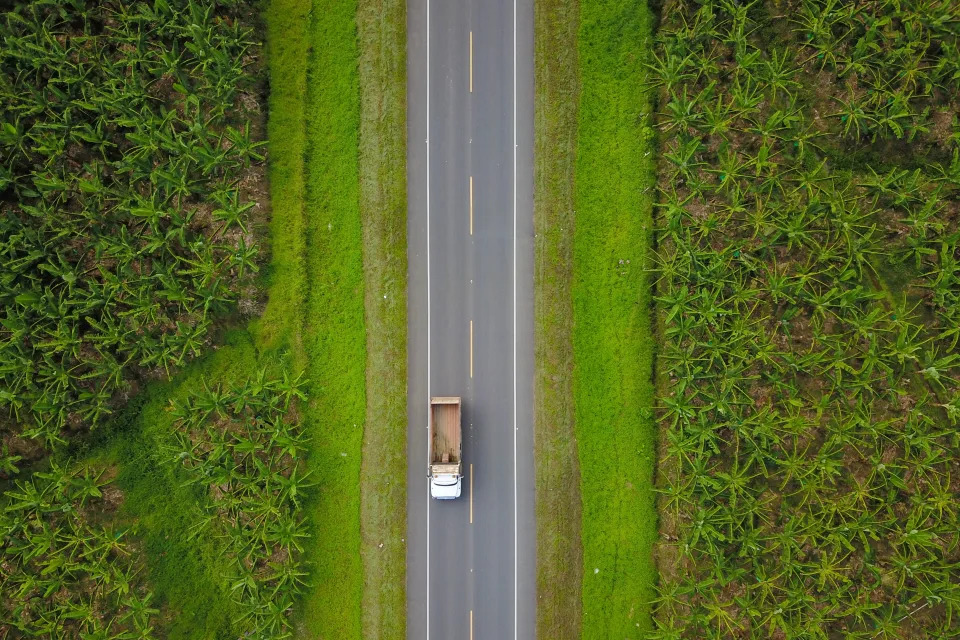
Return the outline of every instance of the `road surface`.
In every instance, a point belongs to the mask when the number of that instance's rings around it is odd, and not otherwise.
[[[408,0],[408,294],[409,316],[408,443],[407,636],[412,640],[532,640],[535,636],[535,543],[532,408],[533,395],[532,210],[533,82],[533,0]],[[464,496],[451,502],[430,499],[427,472],[428,399],[431,395],[464,397]]]

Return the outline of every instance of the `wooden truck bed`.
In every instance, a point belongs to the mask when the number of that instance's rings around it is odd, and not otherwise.
[[[431,445],[432,457],[431,463],[449,463],[454,464],[459,462],[461,441],[460,418],[460,399],[456,397],[433,397],[431,401],[431,433],[432,441]]]

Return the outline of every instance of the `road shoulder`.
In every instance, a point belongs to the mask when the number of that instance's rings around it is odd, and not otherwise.
[[[362,637],[389,640],[406,637],[405,553],[407,448],[406,443],[407,406],[406,303],[406,113],[406,8],[404,0],[359,0],[357,16],[361,107],[359,164],[360,172],[360,212],[363,231],[363,252],[367,359],[366,376],[366,413],[361,466],[361,552],[364,572]]]
[[[557,640],[580,638],[582,564],[580,475],[574,426],[573,392],[572,303],[574,208],[574,162],[576,155],[578,88],[576,47],[579,3],[560,0],[544,0],[535,3],[534,28],[535,99],[534,206],[535,251],[534,285],[535,323],[535,422],[537,565],[537,637]]]

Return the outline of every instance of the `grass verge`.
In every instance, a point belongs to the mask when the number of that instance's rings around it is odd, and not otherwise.
[[[358,144],[359,119],[358,51],[355,0],[315,0],[309,20],[306,104],[305,222],[307,290],[304,338],[310,401],[303,417],[312,445],[307,464],[316,483],[313,500],[305,507],[313,524],[313,536],[305,552],[311,564],[311,588],[307,591],[301,614],[301,637],[349,639],[361,637],[361,606],[363,574],[360,552],[360,472],[365,413],[366,336],[364,322],[363,244],[359,206]]]
[[[649,123],[652,96],[644,90],[645,67],[652,45],[652,16],[646,3],[632,0],[595,0],[581,3],[578,41],[580,88],[576,158],[573,307],[575,324],[573,333],[575,422],[581,472],[583,564],[583,638],[639,637],[652,628],[651,609],[656,577],[651,550],[658,534],[654,492],[655,440],[653,368],[655,337],[652,321],[652,267],[654,160],[652,153],[654,136]]]
[[[402,640],[406,631],[405,564],[406,446],[406,120],[406,8],[404,0],[357,0],[357,22],[359,50],[360,120],[359,154],[360,214],[362,222],[366,334],[366,420],[363,437],[360,481],[361,503],[360,517],[363,590],[362,637],[383,640]]]
[[[537,553],[537,631],[540,638],[572,640],[580,637],[582,611],[580,586],[583,579],[580,484],[572,398],[573,351],[572,347],[573,315],[571,292],[573,276],[574,190],[578,95],[577,70],[577,29],[580,3],[560,0],[541,0],[535,4],[535,187],[534,214],[535,236],[535,433]]]

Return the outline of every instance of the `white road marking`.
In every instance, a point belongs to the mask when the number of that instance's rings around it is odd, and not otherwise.
[[[517,27],[517,17],[516,0],[513,0],[513,141],[514,145],[513,152],[513,375],[513,414],[514,428],[513,437],[514,539],[514,640],[518,640],[518,519],[517,494],[517,347],[516,262],[517,240],[517,82],[516,59]]]
[[[427,328],[428,335],[427,344],[427,391],[426,406],[429,407],[430,389],[431,336],[430,301],[430,152],[429,144],[430,116],[430,0],[426,0],[426,64],[426,159],[426,207],[427,229]],[[427,640],[430,638],[430,524],[430,479],[427,478],[427,492],[426,553],[426,632]],[[428,465],[430,458],[429,415],[428,409],[427,424],[427,441]]]

